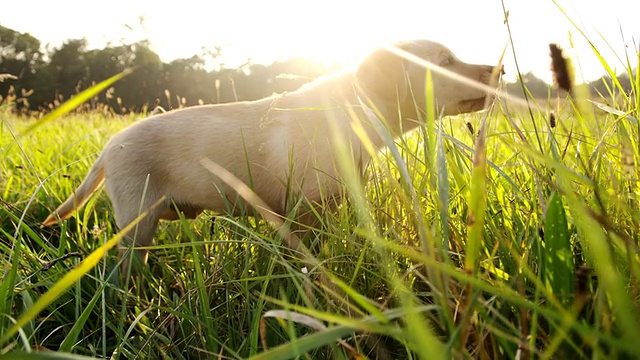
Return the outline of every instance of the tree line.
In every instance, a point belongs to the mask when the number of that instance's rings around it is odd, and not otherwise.
[[[199,104],[222,103],[240,100],[254,100],[273,94],[296,89],[306,82],[336,69],[308,59],[296,58],[266,66],[249,62],[237,68],[227,68],[222,61],[221,48],[188,58],[174,60],[167,63],[163,62],[146,41],[108,46],[101,49],[88,49],[86,39],[73,39],[54,49],[43,50],[40,41],[31,35],[0,26],[0,74],[9,74],[16,77],[0,82],[0,95],[5,102],[12,101],[18,110],[29,111],[46,111],[81,91],[128,68],[135,68],[134,72],[119,81],[111,88],[86,105],[91,108],[101,107],[117,113],[140,111],[160,105],[168,109]],[[545,98],[549,95],[549,85],[532,74],[523,74],[522,80],[533,96]],[[591,84],[595,89],[606,95],[612,80],[604,78]],[[517,95],[522,92],[520,84],[506,84],[507,90]],[[217,63],[216,70],[207,71],[207,62]],[[625,85],[628,81],[620,80]]]
[[[43,51],[40,41],[28,33],[22,33],[0,26],[0,74],[10,74],[17,77],[0,82],[0,96],[7,97],[13,95],[18,108],[33,110],[47,110],[94,84],[130,68],[136,69],[88,105],[106,104],[117,113],[137,111],[160,104],[167,109],[204,103],[222,103],[240,100],[251,100],[294,89],[309,81],[331,71],[327,66],[307,59],[296,58],[266,66],[249,62],[237,68],[226,68],[221,61],[220,49],[207,53],[166,63],[143,41],[131,44],[124,44],[89,50],[85,39],[73,39],[52,50]],[[205,65],[207,61],[217,62],[218,68],[214,71],[207,71]]]

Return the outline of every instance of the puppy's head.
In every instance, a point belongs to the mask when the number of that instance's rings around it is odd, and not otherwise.
[[[358,86],[371,98],[375,101],[384,102],[387,107],[399,104],[403,117],[416,117],[416,105],[423,111],[425,95],[426,68],[422,65],[418,64],[384,49],[379,49],[366,58],[358,68],[356,75]],[[485,90],[478,89],[437,71],[432,71],[432,84],[434,91],[436,110],[444,115],[453,115],[481,110],[484,106],[486,94]],[[394,47],[408,52],[429,62],[434,65],[474,81],[489,85],[494,66],[468,64],[461,61],[448,49],[441,44],[425,40],[396,43]]]

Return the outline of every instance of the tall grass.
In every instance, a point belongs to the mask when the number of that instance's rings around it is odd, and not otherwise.
[[[14,117],[7,106],[0,109],[0,192],[0,262],[3,276],[0,286],[0,358],[46,349],[91,356],[121,358],[253,358],[257,359],[308,358],[632,358],[640,356],[639,285],[638,164],[640,157],[638,114],[640,77],[631,75],[633,94],[621,94],[621,85],[615,82],[610,94],[594,107],[583,98],[563,95],[553,117],[530,98],[531,110],[502,97],[486,112],[440,119],[432,107],[419,131],[388,143],[389,147],[375,158],[362,182],[355,173],[345,177],[345,198],[319,215],[322,225],[302,239],[316,260],[310,264],[307,256],[288,247],[280,230],[257,218],[207,214],[196,220],[161,223],[148,265],[141,275],[144,286],[123,287],[112,274],[117,262],[115,254],[100,255],[118,240],[110,205],[104,195],[95,197],[76,216],[54,229],[39,229],[39,224],[51,210],[72,192],[110,136],[137,119],[92,114],[68,114],[46,124]],[[356,168],[347,156],[341,166],[347,175]],[[86,259],[103,260],[96,266]]]

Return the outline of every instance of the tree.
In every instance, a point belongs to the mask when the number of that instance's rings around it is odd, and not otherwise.
[[[39,40],[27,33],[21,33],[5,27],[0,26],[0,73],[6,73],[14,75],[18,77],[17,81],[0,83],[0,94],[6,95],[10,86],[14,86],[16,94],[20,96],[30,92],[30,90],[38,86],[36,79],[36,73],[44,64],[43,55],[40,49],[41,45]],[[22,104],[28,105],[27,102]]]
[[[145,107],[152,107],[156,99],[161,97],[164,92],[165,84],[162,78],[164,65],[157,54],[150,49],[148,42],[138,42],[129,47],[131,56],[125,67],[136,69],[134,72],[120,81],[115,86],[115,95],[121,97],[125,105],[132,109],[139,109]]]
[[[18,61],[29,69],[33,69],[42,63],[42,53],[40,49],[41,44],[39,40],[27,33],[20,33],[2,26],[0,26],[0,58],[3,68],[12,60]],[[22,70],[13,75],[19,76],[23,69],[18,69]]]
[[[621,89],[617,87],[617,86],[613,80],[610,76],[606,75],[590,83],[593,91],[598,95],[606,97],[614,97],[622,90],[627,94],[631,94],[633,87],[631,82],[635,81],[636,70],[632,72],[634,79],[630,79],[630,74],[626,73],[617,76],[617,80],[621,87]]]
[[[55,50],[51,55],[51,60],[48,67],[54,81],[55,97],[59,100],[60,98],[67,99],[81,90],[87,82],[89,74],[88,68],[86,65],[86,47],[87,43],[86,39],[75,39],[66,41],[60,48]]]
[[[551,86],[541,79],[535,76],[532,72],[528,72],[521,77],[520,81],[509,83],[505,85],[505,90],[511,94],[519,96],[523,96],[523,93],[521,81],[534,98],[547,98],[549,93],[549,86]]]

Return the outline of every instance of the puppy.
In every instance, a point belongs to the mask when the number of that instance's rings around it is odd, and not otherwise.
[[[324,196],[337,195],[341,191],[340,175],[336,162],[340,156],[353,156],[354,163],[364,168],[372,155],[366,148],[380,149],[384,144],[376,128],[383,124],[394,137],[417,128],[424,109],[426,71],[424,67],[409,61],[385,49],[372,52],[356,69],[318,79],[293,92],[276,95],[261,100],[192,107],[160,114],[133,124],[117,134],[110,140],[77,190],[43,222],[46,227],[70,217],[104,182],[114,210],[117,225],[121,230],[147,209],[148,213],[126,237],[126,241],[135,246],[151,245],[159,219],[178,219],[177,211],[183,212],[187,218],[194,218],[205,209],[237,216],[239,209],[248,205],[236,194],[236,189],[205,168],[201,162],[205,160],[215,163],[244,183],[274,212],[283,216],[289,212],[292,194],[305,197],[311,203],[319,203]],[[435,72],[431,76],[438,114],[453,115],[481,110],[485,105],[486,92]],[[443,45],[431,41],[421,40],[394,44],[398,48],[475,82],[489,84],[494,66],[467,64],[459,60]],[[334,143],[338,137],[350,147],[351,154],[338,153]],[[147,251],[137,250],[142,262],[146,263]]]

